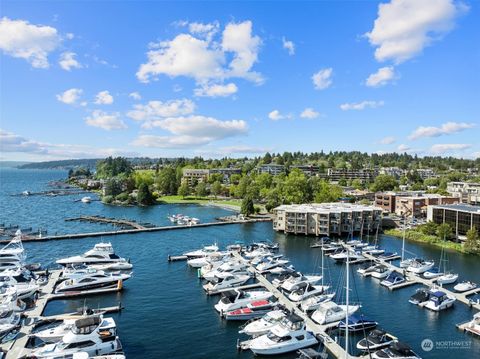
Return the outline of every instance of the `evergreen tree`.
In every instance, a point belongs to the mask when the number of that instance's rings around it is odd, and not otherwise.
[[[466,240],[464,244],[464,248],[465,252],[473,254],[479,254],[480,252],[480,240],[478,232],[475,226],[468,231],[467,232],[466,236]]]
[[[153,196],[148,187],[147,183],[141,183],[138,189],[137,200],[137,202],[141,205],[150,205],[154,203],[155,201]]]
[[[246,196],[242,201],[241,206],[241,214],[247,217],[255,212],[254,204],[252,199],[250,196]]]
[[[190,190],[188,185],[185,181],[184,183],[182,183],[178,189],[178,195],[183,197],[184,198],[188,195],[189,195]]]

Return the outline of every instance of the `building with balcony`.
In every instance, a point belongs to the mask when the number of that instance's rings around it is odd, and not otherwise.
[[[319,171],[320,171],[318,166],[310,165],[292,165],[291,167],[290,165],[290,170],[294,169],[298,169],[308,176],[313,176],[319,173]]]
[[[257,172],[260,173],[268,173],[274,176],[284,173],[285,173],[285,167],[284,165],[274,164],[262,164],[264,165],[259,165],[257,168]]]
[[[448,204],[452,204],[459,203],[459,198],[454,197],[450,196],[444,196],[437,194],[420,194],[422,195],[410,196],[401,196],[397,195],[395,201],[395,213],[402,216],[405,215],[409,217],[413,216],[417,218],[425,217],[427,213],[427,206],[436,205]]]
[[[476,205],[480,205],[480,183],[456,182],[448,182],[447,187],[447,192],[451,195],[459,198],[461,203]]]
[[[196,184],[200,182],[206,182],[208,179],[209,174],[209,170],[207,169],[183,169],[182,182],[182,183],[186,183],[190,186],[194,186]]]
[[[331,181],[337,182],[343,179],[347,180],[351,180],[358,179],[363,183],[367,183],[372,182],[378,174],[377,170],[369,169],[362,169],[358,170],[346,169],[337,169],[329,168],[327,171],[326,177]]]
[[[379,192],[375,193],[375,206],[382,208],[384,212],[393,213],[395,212],[396,206],[396,202],[397,192],[394,192],[391,191],[387,192]]]
[[[452,227],[457,239],[461,239],[465,238],[466,234],[471,228],[475,227],[480,235],[480,208],[477,206],[462,204],[455,204],[453,205],[440,205],[428,206],[427,211],[427,220],[432,221],[438,224],[447,223]]]
[[[274,209],[273,229],[287,233],[321,236],[344,236],[351,233],[370,232],[374,232],[381,223],[382,209],[377,207],[346,203],[323,203],[321,204],[304,204],[282,205]]]
[[[393,177],[397,179],[397,180],[406,175],[407,171],[398,167],[383,167],[379,170],[379,174],[388,175]]]

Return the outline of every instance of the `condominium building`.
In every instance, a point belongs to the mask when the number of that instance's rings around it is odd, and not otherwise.
[[[421,179],[424,180],[429,178],[433,178],[437,176],[435,171],[433,169],[429,168],[424,168],[426,169],[417,169],[416,171]]]
[[[338,236],[347,235],[350,233],[369,232],[374,232],[381,223],[382,209],[377,207],[346,203],[324,203],[320,204],[305,204],[281,205],[273,210],[274,216],[273,229],[277,231],[281,231],[294,234]]]
[[[284,165],[276,164],[262,164],[264,165],[259,165],[257,168],[257,172],[260,173],[268,173],[275,176],[285,172],[285,167]]]
[[[395,212],[396,206],[396,198],[398,194],[395,192],[390,192],[377,192],[375,195],[375,205],[378,207],[382,208],[384,212],[393,213]]]
[[[475,205],[480,205],[480,183],[456,182],[449,182],[447,185],[447,192],[451,195],[459,198],[461,203],[465,203]]]
[[[393,177],[397,179],[399,179],[403,176],[406,175],[407,171],[398,167],[383,167],[379,170],[379,174],[388,175]]]
[[[183,169],[182,182],[182,183],[186,183],[190,186],[192,186],[200,182],[206,182],[208,179],[209,174],[209,170],[207,169]]]
[[[427,209],[427,220],[432,221],[438,224],[447,223],[452,227],[457,238],[463,239],[467,232],[467,231],[474,227],[480,232],[480,208],[477,206],[462,204],[458,204],[454,205],[441,205],[429,206]]]
[[[427,210],[427,206],[433,205],[450,204],[459,203],[459,198],[448,196],[444,196],[436,194],[422,194],[424,195],[410,196],[397,196],[395,200],[395,213],[398,215],[405,215],[409,217],[413,216],[417,218],[425,217]]]
[[[343,179],[350,180],[359,179],[362,183],[373,182],[378,173],[376,170],[370,169],[362,169],[358,170],[346,169],[337,169],[329,168],[327,171],[327,177],[332,181],[338,181]]]
[[[319,172],[319,168],[318,166],[310,165],[293,165],[289,168],[292,169],[298,169],[308,176],[312,176],[318,174]]]

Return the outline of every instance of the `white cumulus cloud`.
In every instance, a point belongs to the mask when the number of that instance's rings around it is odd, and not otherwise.
[[[344,111],[351,110],[363,110],[367,108],[376,108],[380,107],[384,105],[384,101],[361,101],[363,102],[355,103],[345,103],[340,105],[340,109]]]
[[[61,38],[56,29],[52,27],[48,26],[30,24],[28,21],[20,20],[12,20],[6,17],[0,18],[0,49],[6,54],[16,58],[21,58],[26,60],[35,68],[49,68],[48,55],[58,47],[61,42]]]
[[[205,84],[200,87],[195,89],[194,92],[195,96],[202,97],[226,97],[234,94],[238,91],[238,87],[233,83],[226,84]]]
[[[57,100],[66,104],[72,105],[77,104],[77,103],[81,96],[84,90],[76,88],[72,88],[72,89],[67,90],[60,94],[56,95]]]
[[[371,31],[366,34],[371,44],[376,47],[375,58],[379,61],[393,60],[397,64],[412,58],[422,52],[424,48],[447,33],[453,28],[455,18],[468,8],[462,3],[455,0],[392,0],[387,3],[380,3],[378,9],[378,16]]]
[[[391,136],[389,136],[382,138],[379,142],[381,143],[379,144],[389,145],[387,144],[392,144],[396,141],[395,137]]]
[[[104,90],[106,91],[101,91],[96,95],[94,104],[104,105],[108,105],[113,103],[114,102],[114,98],[113,97],[109,92],[108,90]]]
[[[137,78],[143,82],[147,82],[161,75],[166,75],[172,77],[182,76],[194,78],[196,82],[201,84],[210,81],[220,81],[233,77],[244,78],[260,84],[263,80],[262,76],[258,73],[250,70],[257,61],[261,40],[258,36],[252,35],[252,21],[245,21],[240,23],[228,23],[217,42],[211,39],[216,32],[214,25],[194,23],[190,24],[190,33],[179,34],[173,39],[151,44],[150,50],[147,54],[148,61],[141,65],[137,73]],[[210,36],[204,36],[206,32]]]
[[[128,112],[127,116],[137,121],[152,121],[167,117],[177,117],[191,114],[195,111],[195,106],[194,102],[188,99],[180,99],[176,100],[172,100],[163,102],[161,101],[150,101],[144,105],[140,104],[134,105],[134,109]]]
[[[373,87],[378,87],[383,86],[387,84],[396,78],[396,76],[395,71],[393,66],[389,66],[385,67],[379,68],[377,72],[372,74],[367,78],[366,82],[366,86]]]
[[[475,127],[476,125],[472,123],[467,123],[447,122],[438,127],[430,126],[421,126],[416,129],[409,137],[409,139],[414,140],[421,138],[428,137],[438,137],[443,135],[447,135],[459,132],[468,129]]]
[[[131,92],[129,95],[129,97],[133,99],[139,101],[137,100],[141,100],[141,96],[139,92]]]
[[[314,119],[319,117],[320,113],[316,111],[312,108],[306,108],[301,112],[300,117],[306,119]]]
[[[76,58],[77,55],[73,52],[63,52],[60,56],[59,63],[60,67],[65,70],[69,71],[76,68],[78,69],[83,67],[82,65]]]
[[[287,50],[289,55],[293,56],[295,53],[295,45],[292,41],[288,40],[284,37],[282,39],[283,48]]]
[[[120,119],[120,114],[116,112],[112,113],[108,113],[100,110],[94,110],[91,115],[85,118],[85,122],[90,126],[101,128],[105,130],[126,129],[127,127],[125,123]]]
[[[320,70],[313,75],[312,79],[315,89],[320,90],[326,89],[326,88],[330,87],[332,83],[332,79],[331,78],[333,73],[333,69],[331,68],[326,68]]]
[[[411,149],[411,147],[405,144],[401,144],[397,147],[397,151],[402,152],[409,152]]]
[[[439,155],[447,153],[456,152],[468,149],[472,147],[470,144],[435,144],[430,148],[430,152],[434,154],[439,154]]]

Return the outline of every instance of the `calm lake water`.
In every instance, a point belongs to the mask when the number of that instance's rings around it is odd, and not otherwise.
[[[118,236],[102,238],[111,242],[119,255],[130,258],[134,266],[134,274],[121,293],[87,298],[89,307],[108,306],[121,302],[126,308],[122,313],[112,315],[117,322],[119,334],[128,358],[252,358],[251,352],[237,353],[235,345],[238,337],[238,324],[222,321],[213,308],[219,297],[206,297],[195,270],[189,269],[185,262],[167,263],[168,254],[177,254],[215,242],[223,247],[236,241],[247,243],[263,240],[278,241],[281,251],[302,273],[320,272],[321,250],[308,248],[315,238],[278,234],[273,231],[270,223],[259,223]],[[160,225],[169,223],[165,217],[170,213],[185,213],[199,218],[204,222],[231,213],[219,208],[188,205],[164,205],[147,208],[106,206],[97,201],[87,205],[76,201],[83,195],[50,197],[42,196],[10,196],[28,190],[32,192],[46,190],[48,181],[64,178],[67,172],[5,169],[0,170],[0,223],[17,224],[24,228],[28,227],[48,229],[49,233],[66,233],[107,230],[109,226],[64,221],[65,218],[88,214],[128,218]],[[453,309],[439,313],[434,313],[407,303],[417,287],[409,287],[391,292],[382,287],[374,279],[361,277],[353,270],[351,277],[351,297],[362,304],[362,313],[379,322],[380,326],[411,345],[423,358],[480,358],[480,340],[462,333],[455,328],[455,324],[470,320],[474,312],[459,302]],[[25,243],[29,261],[42,263],[53,267],[55,259],[85,252],[101,239],[99,238],[81,239],[39,243]],[[450,265],[462,278],[480,282],[480,258],[449,252]],[[341,280],[345,275],[344,267],[326,258],[326,277],[339,292],[342,287]],[[46,315],[71,311],[83,305],[83,300],[52,301],[46,308]],[[428,338],[436,342],[461,341],[468,349],[438,348],[426,353],[420,347],[421,341]],[[406,249],[413,253],[438,260],[441,250],[424,245],[406,243]],[[382,235],[379,242],[388,250],[401,252],[401,241]],[[361,338],[355,337],[350,341],[354,343]],[[282,358],[295,358],[291,355]]]

